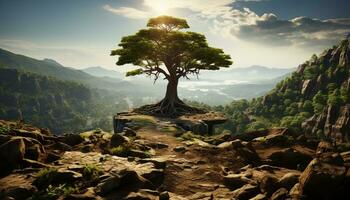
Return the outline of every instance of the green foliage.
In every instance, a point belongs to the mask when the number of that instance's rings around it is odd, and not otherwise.
[[[111,154],[122,157],[127,157],[131,148],[129,145],[120,145],[111,149]]]
[[[98,180],[99,176],[103,173],[101,168],[99,166],[92,164],[86,164],[83,169],[82,174],[83,176],[86,181],[94,181]]]
[[[192,141],[194,139],[199,139],[203,138],[199,135],[197,135],[190,131],[188,131],[186,132],[181,135],[180,136],[181,139],[187,141]]]
[[[124,101],[115,105],[114,97],[110,96],[107,92],[103,92],[99,90],[91,89],[81,84],[73,82],[56,80],[57,79],[26,73],[16,71],[18,70],[0,68],[0,118],[10,120],[18,120],[22,117],[24,121],[39,127],[48,128],[54,133],[59,134],[65,132],[79,132],[96,127],[100,127],[106,130],[111,130],[112,126],[110,118],[115,113],[128,107]],[[88,126],[88,118],[92,125]]]
[[[170,80],[177,79],[181,77],[187,77],[188,74],[198,74],[200,70],[217,70],[221,67],[229,67],[232,63],[230,56],[225,54],[222,49],[214,48],[209,46],[204,35],[197,33],[188,31],[188,32],[180,31],[189,27],[186,20],[167,16],[161,16],[149,19],[147,26],[150,28],[139,30],[136,34],[123,37],[119,45],[122,48],[112,50],[111,55],[118,56],[117,65],[132,64],[141,68],[126,73],[127,76],[133,76],[143,74],[155,76],[156,81],[160,75],[164,75],[166,79]],[[168,69],[166,71],[161,67],[163,66]]]
[[[0,126],[0,134],[9,134],[7,133],[11,130],[9,128],[4,126]]]
[[[54,186],[50,185],[44,190],[39,191],[35,193],[34,194],[30,199],[31,200],[54,200],[61,196],[66,197],[71,194],[80,192],[79,188],[66,185],[67,184],[60,184],[62,185]]]
[[[55,179],[56,178],[58,173],[56,168],[47,168],[40,170],[37,175],[36,178],[35,182],[34,182],[36,186],[40,188],[44,188],[50,185]]]
[[[134,76],[142,74],[143,70],[141,69],[137,69],[130,71],[126,73],[127,78],[129,76]]]

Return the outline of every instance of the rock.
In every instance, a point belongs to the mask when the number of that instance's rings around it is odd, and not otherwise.
[[[32,138],[38,140],[39,142],[43,142],[44,141],[44,137],[43,136],[40,132],[34,131],[30,131],[19,129],[13,129],[12,132],[13,135],[18,136],[29,138]]]
[[[58,154],[51,152],[50,151],[47,155],[46,161],[50,163],[56,161],[60,159],[60,156]]]
[[[251,141],[256,138],[261,137],[267,136],[267,132],[265,131],[254,131],[252,132],[248,132],[240,134],[239,134],[232,136],[232,138],[233,140],[238,139],[244,141]]]
[[[149,146],[155,149],[162,149],[170,147],[169,146],[169,145],[164,143],[158,142],[156,143],[152,143],[146,144]]]
[[[249,200],[268,200],[268,197],[264,194],[259,194],[254,197]]]
[[[165,177],[163,169],[154,169],[150,171],[150,172],[142,174],[142,177],[148,180],[155,186],[160,186],[162,184]]]
[[[66,134],[68,135],[64,135],[63,138],[62,142],[71,146],[74,146],[79,144],[83,142],[84,142],[84,138],[79,134]]]
[[[301,94],[307,97],[309,97],[313,95],[314,93],[313,89],[314,91],[315,82],[313,80],[307,79],[309,80],[305,80],[303,83],[301,91]]]
[[[298,184],[299,178],[300,175],[295,173],[294,173],[291,172],[286,174],[278,180],[278,186],[280,187],[287,188],[285,189],[290,190],[297,182]]]
[[[225,185],[232,190],[234,190],[243,186],[247,184],[252,183],[252,180],[249,179],[242,174],[230,174],[228,175],[223,177]]]
[[[288,190],[284,188],[282,188],[278,189],[275,193],[274,192],[270,199],[271,200],[283,200],[287,199],[288,194]]]
[[[317,147],[316,153],[319,154],[327,152],[333,152],[334,150],[334,148],[330,142],[323,141],[319,142],[319,143]]]
[[[121,180],[122,180],[120,175],[117,174],[113,176],[108,178],[101,183],[96,186],[95,191],[98,194],[102,196],[104,196],[116,189],[121,185]]]
[[[27,159],[23,159],[22,162],[23,167],[26,168],[43,168],[50,167],[50,166],[40,162],[33,160]]]
[[[124,136],[129,137],[135,137],[137,135],[136,131],[133,130],[128,127],[124,127]]]
[[[290,143],[289,138],[291,137],[283,134],[272,134],[274,135],[269,135],[262,137],[255,138],[253,141],[262,143],[267,146],[288,146]]]
[[[69,145],[61,142],[57,142],[53,144],[47,146],[48,148],[57,150],[66,151],[71,151],[72,149],[73,148]]]
[[[301,199],[302,195],[302,192],[300,188],[300,184],[298,183],[296,184],[290,189],[289,196],[293,199]]]
[[[264,193],[267,193],[269,195],[273,194],[278,188],[277,182],[278,184],[278,179],[274,176],[268,174],[264,174],[259,181],[260,190]]]
[[[1,159],[0,168],[0,174],[5,174],[14,169],[19,168],[20,164],[24,157],[25,153],[25,145],[24,141],[20,138],[14,138],[0,146],[0,161]]]
[[[300,152],[294,149],[290,148],[284,150],[275,152],[268,156],[268,159],[270,159],[272,164],[273,165],[281,167],[285,167],[291,169],[304,169],[311,160],[312,158],[311,156]]]
[[[186,151],[186,148],[183,146],[178,146],[173,149],[175,152],[182,152]]]
[[[34,145],[27,147],[26,145],[25,154],[25,158],[26,158],[33,160],[37,160],[35,161],[41,160],[42,157],[44,157],[45,151],[43,151],[43,147],[38,144],[34,144]]]
[[[129,149],[128,155],[133,157],[144,158],[149,158],[150,156],[150,154],[144,151],[132,149],[130,151]]]
[[[299,184],[300,182],[300,188],[303,194],[310,198],[315,199],[330,199],[335,196],[345,177],[346,169],[344,166],[339,166],[323,162],[316,158],[316,159],[312,160],[302,174],[301,173]]]
[[[165,169],[166,165],[166,159],[159,157],[157,158],[149,158],[141,159],[137,162],[142,163],[149,163],[147,162],[153,163],[156,169]]]
[[[123,144],[129,143],[130,140],[128,138],[117,133],[113,134],[110,141],[110,145],[111,147],[115,147],[119,146]]]
[[[11,136],[9,135],[4,135],[0,134],[0,145],[2,145],[4,143],[9,142],[7,141],[11,140]]]
[[[43,189],[49,186],[50,185],[56,186],[61,184],[72,183],[81,180],[82,176],[82,174],[63,168],[58,169],[52,168],[51,168],[47,171],[39,172],[38,176],[36,178],[33,182],[33,185],[37,187],[39,189]]]
[[[233,199],[244,200],[252,198],[256,196],[260,192],[258,186],[253,185],[249,184],[247,184],[240,188],[235,190],[232,194],[233,198]]]
[[[194,122],[192,126],[192,130],[191,131],[195,134],[201,135],[205,135],[208,134],[209,130],[208,125],[202,121],[197,121],[199,122]]]
[[[159,200],[169,200],[170,198],[169,193],[166,191],[162,192],[159,194]]]
[[[6,191],[6,195],[15,199],[16,200],[25,200],[31,197],[36,190],[35,187],[16,187],[16,186]]]

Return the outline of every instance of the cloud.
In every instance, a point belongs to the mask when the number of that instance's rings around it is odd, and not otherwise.
[[[275,15],[271,13],[267,13],[260,16],[246,8],[242,10],[237,10],[233,9],[225,17],[215,21],[215,30],[226,29],[226,34],[242,40],[260,43],[271,46],[284,46],[293,45],[303,47],[322,47],[334,44],[338,41],[346,36],[346,34],[350,32],[350,19],[332,19],[324,20],[314,19],[307,17],[298,17],[293,19],[287,20],[280,19]]]
[[[157,14],[162,14],[156,9],[161,5],[168,11],[176,9],[186,9],[195,13],[200,13],[206,15],[206,17],[215,16],[219,13],[227,12],[231,8],[228,6],[234,2],[234,0],[218,0],[214,1],[210,0],[169,0],[165,2],[164,0],[139,0],[142,2],[143,8],[125,7],[113,7],[107,4],[103,6],[103,9],[113,13],[127,18],[136,19],[141,19],[148,18]]]
[[[103,8],[104,9],[112,13],[123,16],[128,18],[135,19],[141,19],[148,18],[150,17],[150,13],[135,8],[127,7],[123,7],[113,8],[112,6],[108,5],[104,5]]]

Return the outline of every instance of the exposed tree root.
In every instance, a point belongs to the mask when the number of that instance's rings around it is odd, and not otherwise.
[[[134,109],[134,112],[142,114],[157,116],[164,117],[169,117],[173,118],[184,115],[189,114],[202,114],[207,112],[206,110],[190,106],[186,104],[178,98],[172,101],[166,98],[161,101],[155,104],[141,106],[141,107]]]

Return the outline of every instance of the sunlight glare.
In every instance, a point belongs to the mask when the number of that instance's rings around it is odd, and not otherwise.
[[[169,9],[169,5],[167,1],[165,0],[149,0],[148,3],[148,5],[154,9],[156,11],[161,14],[163,14]]]

